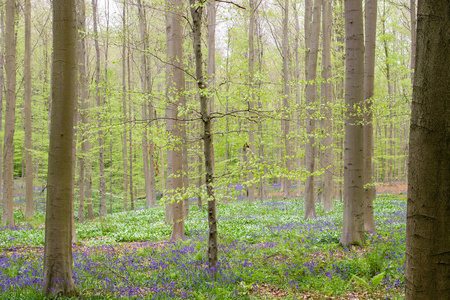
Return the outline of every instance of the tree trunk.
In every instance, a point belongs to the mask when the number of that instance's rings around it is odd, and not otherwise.
[[[33,169],[32,146],[32,137],[31,114],[31,5],[30,0],[25,0],[25,47],[24,70],[25,92],[24,100],[25,116],[25,158],[26,168],[25,172],[26,176],[26,218],[32,218],[34,214],[33,195]]]
[[[365,38],[364,83],[364,103],[365,107],[363,132],[364,136],[364,188],[364,227],[366,231],[375,232],[375,227],[373,207],[374,194],[373,169],[372,171],[373,143],[373,124],[372,101],[374,93],[374,81],[375,59],[376,32],[377,10],[377,0],[366,0],[365,5]]]
[[[82,125],[83,125],[80,130],[78,136],[81,140],[81,153],[78,158],[79,170],[79,179],[78,183],[79,187],[79,202],[77,216],[80,223],[84,223],[84,206],[86,195],[86,179],[85,175],[86,149],[86,139],[85,128],[87,120],[86,101],[87,101],[86,88],[86,66],[85,21],[85,5],[84,0],[76,0],[77,10],[77,14],[78,46],[78,57],[79,89],[78,87],[80,107],[79,113]]]
[[[256,10],[254,0],[249,0],[249,32],[248,30],[249,38],[249,89],[250,95],[248,103],[248,107],[250,116],[254,107],[255,99],[254,82],[254,61],[255,57],[254,46],[255,8]],[[254,135],[253,122],[249,121],[248,127],[249,151],[250,149],[248,159],[256,152],[255,146]],[[250,167],[248,175],[248,180],[251,184],[247,186],[247,191],[248,199],[249,203],[254,203],[255,199],[255,189],[252,182],[254,178],[253,172]]]
[[[450,63],[450,0],[419,0],[418,9],[417,38],[417,46],[410,132],[410,147],[408,181],[408,193],[406,235],[406,270],[405,275],[406,291],[405,300],[428,299],[450,299],[450,241],[449,237],[450,227],[450,120],[450,95],[449,91],[450,81],[449,67]]]
[[[105,172],[104,167],[104,140],[102,126],[103,122],[102,117],[98,112],[98,135],[99,157],[99,213],[100,217],[104,217],[107,215],[106,192]],[[100,94],[100,53],[98,37],[98,33],[97,22],[98,18],[97,13],[97,0],[92,0],[94,40],[96,56],[96,69],[95,74],[96,96],[96,100],[98,109],[101,110],[103,106],[104,102],[104,98]]]
[[[323,201],[324,211],[327,212],[334,210],[333,197],[333,175],[334,171],[333,164],[333,134],[332,113],[333,91],[333,87],[330,81],[332,79],[331,60],[331,36],[332,2],[329,0],[323,0],[323,33],[322,76],[323,81],[321,89],[322,103],[325,111],[324,112],[323,128],[325,136],[322,141],[323,149],[323,153],[322,158],[323,162],[322,167],[325,169],[323,191]]]
[[[292,162],[291,155],[291,148],[289,135],[290,133],[290,120],[291,116],[290,109],[290,90],[289,81],[288,56],[289,56],[288,49],[288,45],[289,30],[288,26],[289,22],[289,0],[284,0],[283,34],[282,52],[283,56],[283,108],[285,111],[284,119],[282,120],[283,134],[283,138],[285,146],[284,157],[284,161],[287,172],[286,176],[284,180],[284,186],[283,197],[287,199],[290,197],[291,184],[290,175]]]
[[[309,173],[305,183],[305,219],[314,218],[316,217],[316,210],[314,200],[314,177],[312,174],[315,169],[315,139],[314,135],[315,127],[315,121],[312,116],[314,112],[313,105],[314,107],[317,95],[315,80],[316,80],[317,66],[317,62],[320,28],[321,4],[322,0],[314,0],[313,15],[311,30],[311,35],[310,44],[307,45],[308,59],[306,62],[306,79],[307,83],[306,88],[306,107],[307,105],[306,125],[307,141],[305,153],[306,172]]]
[[[15,129],[15,114],[16,98],[15,94],[16,84],[16,59],[15,54],[16,50],[15,35],[15,15],[16,13],[15,0],[6,0],[6,8],[5,57],[6,63],[5,67],[6,73],[6,100],[5,121],[4,144],[4,162],[3,177],[4,181],[3,194],[3,223],[9,227],[14,227],[13,200],[14,166],[14,144],[13,144]]]
[[[195,0],[190,0],[191,8],[190,9],[193,22],[193,48],[195,56],[196,68],[196,78],[198,87],[200,90],[201,117],[203,124],[203,133],[204,149],[206,181],[208,208],[208,222],[209,226],[208,249],[208,259],[209,267],[212,268],[216,266],[218,261],[217,230],[216,203],[213,186],[214,176],[214,172],[213,165],[214,159],[212,137],[212,129],[211,116],[208,110],[208,99],[205,91],[207,87],[204,81],[203,75],[202,60],[201,37],[201,30],[202,12],[203,8],[201,4]]]
[[[122,31],[122,87],[122,117],[123,123],[122,146],[123,168],[123,206],[123,210],[126,211],[128,203],[128,172],[127,139],[128,122],[127,111],[127,95],[126,80],[127,48],[126,46],[127,42],[126,36],[127,30],[126,28],[127,24],[126,19],[127,15],[126,14],[127,3],[125,0],[123,4],[122,17],[122,22],[123,26]]]
[[[344,153],[344,198],[343,227],[340,241],[343,246],[365,243],[364,222],[364,210],[363,157],[363,118],[359,112],[363,109],[364,86],[364,37],[363,24],[362,1],[358,0],[345,0],[345,7],[346,50],[345,99],[346,109],[345,128]]]
[[[184,237],[184,210],[183,206],[184,202],[183,183],[183,157],[182,159],[183,152],[179,141],[182,141],[181,128],[181,123],[178,117],[178,108],[181,104],[184,91],[184,74],[182,71],[183,46],[182,41],[183,41],[181,21],[182,17],[183,3],[181,0],[167,0],[166,28],[167,40],[167,57],[166,74],[168,74],[166,96],[168,104],[166,110],[166,130],[170,135],[175,140],[167,152],[167,164],[168,186],[172,200],[172,219],[170,220],[173,227],[171,239],[179,239]]]
[[[53,5],[53,47],[52,88],[52,107],[50,131],[50,139],[48,165],[46,218],[45,225],[44,278],[43,295],[53,297],[74,296],[76,293],[73,276],[72,241],[72,211],[73,207],[72,182],[72,155],[74,108],[76,99],[77,79],[76,69],[77,65],[76,51],[77,33],[75,9],[75,0],[54,0]]]
[[[0,99],[0,134],[3,130],[3,111],[4,93],[3,93],[5,86],[4,70],[5,66],[4,58],[5,42],[5,32],[4,11],[3,7],[0,11],[0,26],[1,30],[0,45]],[[3,166],[3,148],[4,147],[0,146],[0,168],[4,167]],[[3,170],[0,170],[0,191],[3,191]],[[2,201],[2,193],[0,192],[0,203],[4,203]],[[0,213],[0,223],[2,223],[2,216]]]
[[[413,86],[414,84],[414,75],[415,63],[416,43],[416,1],[414,0],[410,0],[410,8],[411,28],[411,58],[410,62],[411,76],[411,80]]]
[[[141,0],[137,0],[138,6],[139,18],[142,47],[142,75],[141,75],[143,99],[142,110],[142,117],[144,121],[144,126],[142,140],[143,158],[145,182],[146,200],[146,207],[148,208],[156,206],[155,178],[153,161],[149,162],[150,153],[153,146],[152,141],[148,139],[148,124],[151,124],[152,115],[153,109],[148,98],[151,92],[150,71],[150,64],[147,53],[148,49],[148,37],[146,17],[145,11]],[[148,107],[150,105],[150,115],[147,117]]]

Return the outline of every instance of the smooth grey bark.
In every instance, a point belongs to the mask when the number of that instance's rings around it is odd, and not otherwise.
[[[334,172],[333,163],[333,130],[332,113],[333,91],[333,86],[331,81],[332,77],[331,54],[331,38],[332,2],[329,0],[323,0],[323,19],[322,23],[323,29],[322,41],[323,43],[322,66],[322,83],[321,88],[322,106],[324,110],[323,114],[325,118],[323,121],[324,138],[322,140],[323,149],[322,160],[322,166],[324,170],[323,201],[324,212],[328,212],[334,210],[333,197],[333,176]]]
[[[4,54],[5,46],[5,24],[4,20],[5,16],[4,9],[0,9],[0,26],[1,30],[0,43],[0,91],[3,91],[5,87],[5,78],[4,74],[5,68]],[[4,93],[0,92],[0,133],[3,132],[3,111]],[[0,168],[3,168],[3,148],[4,147],[0,146]],[[0,190],[2,190],[3,184],[3,170],[0,170]],[[0,201],[3,205],[2,198],[2,193],[0,193]],[[0,223],[2,223],[2,216],[0,213]]]
[[[102,127],[103,123],[100,113],[96,116],[98,117],[97,123],[98,129],[99,163],[99,213],[100,217],[104,217],[107,215],[106,192],[105,170],[104,159],[104,139]],[[100,66],[101,62],[98,32],[97,0],[92,0],[94,41],[96,57],[95,70],[96,101],[98,109],[102,109],[104,102],[104,98],[101,94],[100,89]]]
[[[410,0],[410,7],[411,33],[411,58],[410,62],[411,76],[411,80],[413,86],[414,84],[414,75],[415,63],[416,43],[416,24],[417,20],[416,19],[416,0]]]
[[[88,96],[87,77],[87,73],[86,66],[88,61],[86,51],[86,28],[85,3],[83,0],[77,1],[78,10],[77,8],[78,18],[77,17],[79,31],[78,54],[79,59],[78,63],[79,71],[79,78],[80,112],[81,122],[83,125],[80,134],[82,141],[81,145],[80,164],[80,198],[78,210],[79,223],[84,221],[84,203],[86,203],[88,214],[88,219],[92,220],[94,216],[92,198],[92,187],[91,164],[90,153],[91,147],[91,143],[84,129],[91,121],[89,112],[90,106],[90,100]]]
[[[15,0],[7,0],[6,5],[5,45],[5,53],[6,91],[5,129],[4,134],[4,153],[3,178],[4,182],[3,191],[3,223],[9,227],[14,227],[13,200],[13,185],[14,179],[13,175],[14,171],[14,149],[15,117],[16,95],[15,97],[16,81],[16,55],[15,28],[15,21],[16,7]]]
[[[450,0],[419,0],[418,5],[417,34],[417,42],[410,132],[406,234],[406,266],[405,277],[406,289],[405,300],[450,299],[450,177],[450,74],[449,70],[450,60]]]
[[[193,22],[193,49],[195,57],[195,73],[200,96],[201,116],[203,124],[203,136],[204,148],[206,188],[207,190],[209,235],[208,236],[208,259],[209,267],[212,268],[216,266],[218,261],[217,228],[216,200],[214,194],[213,181],[214,183],[214,158],[212,138],[212,122],[210,112],[208,108],[208,98],[206,92],[207,87],[203,75],[201,37],[201,31],[203,7],[203,1],[190,0],[191,9],[190,9]]]
[[[25,156],[26,192],[26,218],[32,218],[34,214],[33,191],[33,168],[32,145],[31,106],[31,5],[30,0],[25,0],[25,46],[24,69],[24,84],[25,92],[24,90],[25,132]]]
[[[373,155],[373,123],[372,100],[374,93],[375,50],[376,42],[377,5],[377,0],[365,0],[365,43],[364,66],[364,124],[363,128],[364,132],[364,214],[364,227],[366,231],[375,232],[375,225],[373,207],[373,202],[375,193],[375,189],[373,179],[372,159]]]
[[[127,125],[128,121],[127,112],[127,92],[126,83],[127,49],[126,45],[127,43],[126,35],[127,31],[127,16],[126,11],[127,5],[127,1],[124,0],[122,10],[122,118],[123,122],[122,145],[123,171],[123,209],[125,212],[127,207],[128,201],[128,167],[127,144],[127,132],[128,128]]]
[[[155,175],[153,161],[149,159],[153,149],[153,141],[148,139],[148,128],[147,124],[151,124],[151,121],[153,113],[153,107],[149,100],[149,96],[151,93],[151,78],[150,61],[147,54],[149,45],[148,44],[148,36],[146,15],[144,7],[141,0],[137,0],[138,6],[140,30],[142,46],[142,60],[141,64],[142,70],[141,80],[142,86],[142,91],[144,100],[142,106],[142,117],[145,123],[145,127],[143,131],[142,142],[145,183],[146,199],[146,207],[148,208],[156,206]]]
[[[393,126],[392,122],[389,122],[389,125],[385,125],[385,137],[387,140],[385,143],[385,154],[387,157],[385,158],[386,168],[382,168],[384,169],[387,175],[387,179],[391,185],[393,178],[393,170],[394,160],[392,159],[393,155]],[[392,81],[390,56],[388,44],[386,38],[383,41],[383,47],[385,55],[386,76],[388,88],[388,95],[389,103],[388,107],[389,111],[389,119],[392,119],[392,103],[394,99],[394,84]],[[387,33],[386,28],[386,15],[387,17],[386,8],[386,0],[383,3],[383,10],[384,14],[381,18],[382,28],[382,33],[384,37]],[[387,132],[389,126],[389,136]]]
[[[110,35],[109,28],[110,30],[109,0],[105,0],[105,8],[106,30],[105,28],[106,39],[104,45],[105,60],[104,67],[104,98],[103,103],[104,105],[107,98],[108,92],[108,69],[109,61],[108,57],[109,51],[109,45]],[[111,179],[112,173],[110,170],[110,179],[109,183],[110,189],[110,213],[112,213],[112,177]],[[110,168],[114,168],[114,162],[112,158],[112,145],[111,132],[109,132],[110,140]],[[105,182],[105,196],[104,209],[107,213],[106,196],[106,178],[104,174]],[[112,125],[112,121],[110,118],[110,125]]]
[[[133,181],[133,133],[132,129],[134,124],[132,112],[133,112],[131,98],[131,93],[128,93],[128,104],[129,102],[128,110],[128,114],[130,126],[129,133],[129,180],[130,178],[129,184],[130,204],[129,209],[134,210],[134,203],[133,186],[134,188]],[[131,82],[131,66],[130,62],[132,53],[131,54],[130,43],[127,46],[127,78],[128,90],[131,90],[132,87]],[[124,203],[124,211],[128,209],[126,203]],[[129,39],[129,33],[127,30],[127,35]]]
[[[167,174],[168,178],[167,182],[170,195],[173,201],[170,205],[172,209],[172,218],[169,222],[173,225],[172,230],[171,239],[179,239],[184,238],[184,211],[183,174],[183,151],[180,143],[183,143],[181,131],[182,122],[178,116],[178,107],[181,106],[184,89],[183,56],[183,40],[181,23],[183,7],[183,2],[180,0],[167,0],[166,5],[167,9],[166,16],[167,58],[166,72],[167,76],[166,80],[166,98],[168,103],[166,109],[165,115],[166,119],[166,130],[173,139],[173,143],[167,151]]]
[[[314,130],[315,132],[315,120],[313,117],[315,104],[317,97],[317,88],[315,83],[317,72],[317,62],[319,42],[320,27],[321,7],[322,0],[314,0],[314,4],[312,12],[312,23],[310,26],[310,43],[307,47],[306,75],[306,79],[307,83],[306,88],[306,104],[307,108],[306,121],[306,128],[307,140],[305,152],[305,161],[306,171],[308,174],[305,184],[305,213],[304,218],[307,219],[316,217],[316,210],[314,200],[314,175],[312,175],[315,169],[315,162],[316,150],[314,145],[315,141]]]
[[[302,109],[303,105],[301,100],[302,88],[300,83],[301,77],[301,61],[300,52],[303,50],[300,50],[300,9],[301,5],[294,2],[293,7],[295,22],[295,41],[294,45],[295,63],[295,79],[297,83],[295,89],[296,97],[296,101],[295,106],[297,107],[294,119],[296,123],[296,134],[300,137],[303,133],[303,128],[301,119],[302,117]],[[298,178],[296,184],[296,196],[300,197],[302,193],[302,189],[303,181],[301,178]],[[301,170],[303,168],[304,160],[299,154],[296,160],[297,170]],[[297,149],[297,153],[300,153],[302,146],[301,139],[298,137],[296,145]],[[305,30],[305,37],[307,32]]]
[[[249,55],[248,59],[249,77],[249,90],[250,96],[248,101],[248,105],[249,113],[254,109],[255,98],[254,83],[254,62],[255,58],[254,43],[255,12],[256,11],[254,0],[249,0],[249,27],[248,31],[249,45]],[[251,120],[248,125],[249,153],[246,154],[250,156],[256,152],[255,145],[255,141],[253,123]],[[247,194],[249,203],[254,203],[255,199],[255,189],[253,183],[247,186]],[[253,173],[250,168],[248,175],[248,181],[252,182],[254,177]]]
[[[77,34],[75,7],[75,0],[53,0],[53,50],[52,83],[52,106],[50,130],[50,139],[48,163],[47,190],[47,202],[46,207],[43,294],[50,297],[75,296],[77,292],[74,285],[73,272],[72,243],[72,231],[73,197],[72,191],[73,181],[72,173],[73,163],[72,159],[73,145],[74,109],[77,91],[77,56],[76,52]]]
[[[284,145],[285,147],[283,154],[285,166],[288,174],[284,179],[284,186],[283,197],[287,199],[290,195],[291,186],[290,173],[292,168],[291,147],[291,142],[289,137],[290,131],[290,120],[291,116],[290,109],[290,94],[288,60],[288,48],[289,30],[288,26],[289,22],[289,0],[285,0],[283,10],[284,11],[283,18],[283,39],[282,44],[283,66],[283,109],[286,111],[282,120],[283,134]]]
[[[363,22],[362,1],[358,0],[345,0],[345,16],[346,50],[345,97],[346,110],[345,121],[344,156],[344,195],[343,224],[340,242],[343,246],[365,243],[364,216],[363,151],[363,117],[359,111],[362,111],[364,95],[364,35]]]

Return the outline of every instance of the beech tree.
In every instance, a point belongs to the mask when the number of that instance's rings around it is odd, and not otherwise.
[[[15,117],[16,95],[16,52],[15,29],[15,21],[16,7],[15,0],[7,0],[6,5],[5,45],[5,53],[6,89],[6,101],[5,120],[4,143],[4,155],[3,178],[4,182],[3,189],[3,222],[10,227],[14,227],[13,200],[14,160],[14,149]]]
[[[322,40],[323,44],[322,65],[322,78],[323,80],[321,88],[322,103],[324,108],[324,116],[325,118],[322,123],[324,133],[324,137],[322,141],[323,148],[323,154],[322,156],[324,172],[323,199],[323,207],[326,212],[334,210],[333,197],[333,174],[334,170],[333,165],[333,132],[332,115],[333,89],[332,82],[330,82],[332,77],[331,54],[331,30],[332,2],[329,0],[323,0],[322,6],[323,8],[323,18],[322,22],[323,32],[323,36]]]
[[[317,93],[317,88],[315,83],[317,70],[317,63],[319,40],[321,8],[322,0],[314,0],[314,4],[312,8],[312,17],[305,18],[305,23],[308,19],[312,21],[312,23],[308,25],[309,30],[307,42],[310,42],[306,46],[307,55],[305,57],[306,69],[305,67],[307,85],[306,86],[306,103],[307,108],[306,123],[306,127],[307,141],[305,153],[305,159],[306,171],[308,174],[305,184],[305,219],[316,217],[316,212],[314,200],[314,177],[313,173],[315,169],[315,155],[316,151],[314,143],[315,143],[315,139],[314,135],[315,127],[314,111],[313,106],[315,105]],[[306,1],[304,5],[310,5]],[[305,14],[308,12],[305,9]]]
[[[450,177],[450,74],[449,70],[450,60],[450,0],[419,0],[418,7],[416,56],[409,144],[410,150],[409,158],[407,216],[406,233],[406,272],[405,276],[406,288],[405,299],[450,299]]]
[[[212,124],[211,115],[208,106],[208,100],[206,90],[207,86],[204,80],[202,61],[201,32],[201,26],[204,1],[190,0],[190,8],[193,24],[193,49],[195,57],[195,74],[200,96],[201,118],[203,125],[202,136],[204,147],[205,169],[205,180],[207,193],[208,219],[209,228],[208,245],[208,262],[210,268],[215,267],[218,261],[217,228],[216,199],[215,199],[213,183],[214,183],[214,154],[212,150],[213,146],[212,141]]]
[[[33,195],[33,168],[32,145],[31,107],[31,5],[30,0],[25,0],[25,47],[24,70],[25,92],[24,90],[25,130],[25,145],[26,191],[26,218],[32,218],[34,214]]]
[[[53,0],[53,54],[52,79],[52,105],[50,131],[50,142],[48,160],[47,198],[46,210],[45,233],[44,266],[44,281],[43,292],[45,296],[56,297],[67,296],[71,297],[76,294],[73,275],[72,240],[72,229],[73,201],[72,186],[73,182],[72,171],[73,136],[74,118],[73,118],[77,87],[77,56],[76,52],[77,34],[75,0]]]
[[[363,87],[364,81],[364,37],[363,24],[362,1],[358,0],[345,0],[345,7],[346,56],[345,63],[346,67],[345,78],[345,96],[346,114],[345,125],[344,156],[344,197],[343,226],[340,241],[342,245],[346,246],[354,244],[365,244],[363,200],[363,126],[362,122],[364,120],[359,112],[362,108],[363,103],[364,91]]]
[[[373,185],[372,173],[373,133],[373,121],[372,104],[374,92],[375,53],[376,31],[377,9],[377,0],[366,0],[365,5],[365,43],[364,66],[364,129],[364,178],[364,225],[366,231],[375,231],[375,225],[373,213],[373,200],[375,192],[375,188]]]
[[[139,19],[140,29],[140,33],[142,46],[141,61],[141,81],[143,98],[142,109],[142,119],[145,120],[145,125],[142,136],[142,148],[145,182],[145,186],[146,208],[156,206],[155,178],[153,161],[148,161],[152,156],[148,154],[153,153],[153,141],[148,139],[148,128],[147,124],[152,124],[146,120],[152,120],[153,110],[152,104],[149,101],[149,96],[151,92],[151,86],[150,61],[148,55],[149,41],[147,26],[147,22],[145,12],[145,8],[141,0],[137,0]]]
[[[182,148],[180,143],[182,142],[181,125],[182,125],[178,116],[178,108],[181,104],[181,100],[184,90],[184,74],[182,68],[182,59],[183,55],[182,48],[182,29],[181,24],[183,4],[181,0],[167,0],[166,30],[167,38],[167,57],[169,62],[166,66],[166,74],[167,78],[166,89],[166,97],[168,102],[166,110],[166,129],[172,140],[172,144],[167,152],[167,167],[168,185],[173,203],[169,204],[172,210],[170,223],[173,227],[171,238],[178,239],[184,237],[184,211],[183,207],[184,201],[182,190],[183,184]]]
[[[104,149],[103,122],[102,118],[98,112],[98,126],[99,168],[99,215],[104,218],[107,214],[106,199],[106,183],[105,174],[104,153]],[[92,0],[93,23],[94,37],[95,51],[96,55],[95,72],[95,84],[96,104],[100,112],[104,104],[104,97],[102,97],[100,90],[100,66],[101,62],[99,41],[98,32],[97,0]]]
[[[291,169],[291,150],[289,134],[290,134],[290,123],[289,118],[290,96],[289,75],[288,62],[289,58],[288,47],[289,37],[288,33],[289,15],[289,0],[285,0],[283,8],[283,34],[282,45],[283,67],[283,107],[286,111],[283,120],[282,118],[283,135],[283,139],[285,148],[283,152],[284,164],[288,173],[290,173]],[[291,182],[289,176],[284,178],[284,194],[283,192],[284,198],[290,198]]]

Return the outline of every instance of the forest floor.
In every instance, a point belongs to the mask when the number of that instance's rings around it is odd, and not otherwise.
[[[345,248],[338,244],[342,223],[342,203],[336,199],[334,212],[325,213],[317,202],[317,219],[303,220],[303,199],[273,200],[262,203],[249,204],[245,201],[232,201],[228,203],[218,202],[219,262],[217,269],[213,271],[207,265],[207,232],[206,211],[193,205],[186,223],[186,239],[178,242],[167,240],[171,230],[164,222],[164,209],[160,207],[144,210],[111,214],[107,217],[76,225],[78,243],[73,245],[74,261],[74,279],[80,294],[79,299],[114,299],[118,298],[143,299],[375,299],[404,299],[404,268],[406,197],[406,183],[377,184],[378,196],[374,204],[377,233],[368,233],[366,246]],[[25,221],[21,210],[15,210],[17,225],[14,229],[0,228],[0,299],[41,299],[44,234],[43,225],[44,219],[43,212],[38,209],[34,219]],[[17,185],[16,206],[21,209],[24,204],[21,188]],[[36,198],[40,197],[40,191],[36,188]]]

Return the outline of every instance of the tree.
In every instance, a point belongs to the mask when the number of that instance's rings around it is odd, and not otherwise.
[[[323,161],[323,168],[325,169],[323,191],[323,205],[326,212],[334,210],[333,199],[333,150],[332,146],[333,140],[332,115],[333,87],[330,81],[332,76],[331,63],[331,19],[332,13],[331,6],[332,4],[330,0],[323,0],[323,19],[322,23],[323,29],[323,36],[322,40],[323,44],[322,67],[322,78],[323,80],[321,90],[322,102],[324,109],[324,118],[323,123],[324,137],[322,141],[323,148],[324,148],[322,157]]]
[[[283,107],[286,111],[284,119],[282,120],[283,132],[283,138],[285,145],[285,150],[284,155],[285,164],[288,174],[290,173],[292,161],[291,156],[291,148],[289,135],[290,133],[290,119],[288,111],[290,106],[290,91],[289,80],[288,57],[289,56],[288,49],[288,43],[289,33],[288,29],[289,19],[289,0],[285,0],[283,9],[284,13],[283,22],[283,39],[282,44],[283,66]],[[290,198],[291,182],[289,176],[284,179],[284,198]]]
[[[364,124],[363,128],[364,134],[364,203],[364,226],[366,231],[375,231],[375,225],[373,211],[373,202],[375,193],[375,189],[373,185],[372,155],[373,151],[373,124],[372,101],[374,93],[375,50],[376,36],[377,6],[377,0],[366,0],[365,5],[365,43],[364,66]]]
[[[250,111],[254,108],[255,99],[254,82],[254,62],[255,58],[254,43],[254,39],[255,17],[256,10],[254,0],[249,0],[249,28],[248,32],[249,44],[249,55],[248,64],[249,72],[248,70],[249,78],[249,88],[250,96],[248,102],[248,107]],[[256,152],[255,150],[254,131],[252,121],[250,121],[249,124],[248,138],[249,140],[249,151],[246,153],[248,160],[252,154]],[[250,185],[247,188],[247,192],[249,203],[253,203],[255,199],[255,189],[252,183],[254,175],[251,170],[248,175],[248,180],[250,181]]]
[[[0,11],[0,27],[1,31],[0,42],[0,95],[0,134],[3,130],[3,111],[4,93],[3,93],[5,85],[5,78],[4,74],[5,64],[4,60],[5,40],[5,32],[4,11],[3,7]],[[0,146],[0,168],[4,167],[3,166],[3,147]],[[0,169],[0,189],[3,185],[3,173]],[[2,215],[0,213],[0,224],[2,219]],[[0,192],[0,196],[2,196],[1,194]],[[1,203],[1,197],[0,200]]]
[[[127,4],[126,0],[123,1],[122,22],[123,26],[122,31],[122,94],[122,118],[123,122],[122,145],[123,169],[123,209],[125,212],[127,208],[128,196],[127,192],[128,188],[128,174],[127,151],[127,119],[128,121],[127,112],[127,105],[126,96],[127,98],[126,80],[127,52],[126,41],[127,43],[126,34],[126,12]]]
[[[322,0],[314,0],[312,23],[307,25],[310,31],[307,35],[309,43],[306,46],[307,55],[305,55],[306,59],[306,79],[307,83],[306,88],[306,104],[307,108],[306,127],[307,141],[305,153],[305,163],[308,176],[305,183],[305,219],[316,217],[316,212],[314,200],[314,177],[313,173],[315,169],[315,139],[314,135],[315,127],[314,111],[313,107],[315,104],[317,91],[315,82],[317,70],[317,62],[319,41],[321,6]],[[305,21],[310,18],[305,16]],[[305,9],[305,14],[307,13]]]
[[[104,153],[104,139],[102,127],[103,126],[103,122],[102,118],[99,112],[98,117],[98,127],[99,165],[99,213],[100,217],[104,217],[107,215],[106,196],[106,183],[105,176]],[[104,98],[100,94],[100,66],[101,62],[99,42],[98,31],[97,0],[92,0],[93,21],[94,39],[96,57],[95,72],[96,101],[97,106],[100,111],[104,104]]]
[[[406,271],[405,276],[406,288],[405,299],[450,299],[450,293],[450,183],[450,74],[449,70],[450,60],[450,1],[426,0],[418,0],[417,40],[411,120],[410,130],[408,184],[407,221],[406,230]]]
[[[91,143],[88,137],[86,127],[91,123],[89,110],[90,106],[90,100],[88,96],[86,61],[86,31],[85,0],[77,0],[77,18],[79,34],[78,35],[78,56],[79,78],[79,99],[80,103],[79,107],[82,128],[78,136],[81,137],[81,152],[79,160],[79,188],[80,190],[79,195],[78,218],[79,222],[84,222],[84,203],[86,199],[89,220],[94,218],[92,199],[92,187],[91,162],[89,154],[91,147]]]
[[[77,67],[76,45],[77,41],[77,30],[74,0],[53,0],[53,50],[52,83],[52,104],[48,163],[47,196],[45,230],[44,271],[43,295],[52,297],[71,296],[76,294],[73,276],[72,239],[72,224],[71,219],[73,214],[72,175],[72,165],[73,121],[74,107],[76,99],[77,79],[76,71]]]
[[[414,83],[414,74],[413,70],[415,69],[415,63],[416,43],[416,0],[410,0],[410,9],[411,29],[410,27],[411,35],[411,52],[410,69],[412,70],[411,74],[411,78],[412,86]]]
[[[142,60],[141,64],[142,70],[141,78],[143,98],[144,100],[142,104],[142,116],[143,120],[147,120],[148,116],[152,119],[153,112],[153,108],[149,101],[148,97],[151,92],[150,71],[150,63],[147,52],[148,52],[148,38],[147,25],[144,7],[141,0],[137,0],[138,8],[140,29],[142,48]],[[153,145],[152,140],[148,141],[148,131],[147,126],[144,127],[142,138],[143,159],[145,180],[146,202],[146,207],[148,208],[156,205],[155,178],[153,161],[149,162],[150,155],[148,154],[153,152]],[[150,106],[150,113],[147,114],[148,106]]]
[[[10,227],[14,227],[13,202],[14,162],[14,147],[13,142],[14,138],[15,128],[16,82],[16,62],[15,21],[15,15],[16,13],[15,0],[7,0],[6,3],[5,48],[5,58],[6,62],[5,66],[6,76],[6,100],[5,121],[4,144],[4,156],[3,177],[4,181],[3,192],[3,222]]]
[[[25,95],[24,99],[25,103],[25,151],[26,175],[26,214],[27,218],[32,218],[34,214],[33,199],[33,169],[32,146],[31,112],[31,5],[30,0],[25,0],[25,52],[24,67]]]
[[[364,80],[364,39],[362,5],[362,1],[358,0],[345,0],[346,57],[345,62],[346,66],[345,79],[345,94],[346,114],[345,125],[344,156],[344,199],[343,226],[340,241],[342,245],[346,246],[354,244],[365,244],[363,200],[363,130],[362,117],[360,113],[363,104],[364,92],[363,86]]]
[[[207,193],[209,234],[208,241],[208,256],[209,268],[216,267],[218,260],[217,231],[216,203],[213,184],[214,180],[214,164],[213,166],[214,157],[212,139],[212,122],[210,112],[208,109],[208,100],[206,90],[207,86],[204,80],[202,63],[201,32],[201,25],[204,1],[190,0],[191,9],[190,9],[193,22],[193,49],[195,57],[195,74],[200,96],[201,118],[203,125],[203,134],[202,138],[204,143],[205,173],[205,179]]]
[[[178,114],[178,108],[181,104],[181,100],[184,90],[184,74],[182,68],[182,59],[183,55],[182,40],[183,40],[181,23],[183,6],[181,0],[167,0],[166,30],[167,38],[167,59],[169,62],[166,66],[166,73],[167,79],[166,90],[166,96],[168,103],[166,110],[166,131],[171,135],[173,145],[171,145],[167,152],[167,166],[168,186],[174,202],[170,205],[172,209],[172,218],[170,222],[173,226],[171,239],[178,239],[184,237],[184,215],[182,190],[183,184],[183,173],[182,156],[183,152],[180,143],[182,142],[181,127],[181,123]]]

